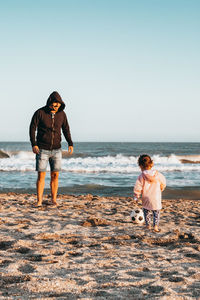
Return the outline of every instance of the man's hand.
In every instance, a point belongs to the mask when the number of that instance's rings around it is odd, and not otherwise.
[[[32,149],[33,153],[38,154],[39,154],[40,151],[38,146],[34,146]]]
[[[68,154],[71,154],[69,155],[73,154],[73,146],[69,146],[68,149]]]

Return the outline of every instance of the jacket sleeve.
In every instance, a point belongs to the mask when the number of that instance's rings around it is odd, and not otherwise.
[[[40,112],[36,111],[33,116],[31,121],[29,129],[29,133],[30,139],[32,146],[33,147],[37,145],[36,138],[36,130],[38,126],[39,120],[39,113]]]
[[[73,146],[73,142],[72,142],[70,130],[66,114],[63,112],[64,114],[64,118],[62,126],[62,131],[67,142],[69,146]]]
[[[133,192],[134,192],[134,196],[138,198],[139,198],[142,192],[143,188],[143,180],[141,176],[140,175],[136,181]]]

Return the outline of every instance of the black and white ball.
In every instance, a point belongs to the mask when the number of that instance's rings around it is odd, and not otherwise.
[[[131,215],[131,219],[134,223],[138,224],[141,224],[141,226],[144,222],[145,221],[144,216],[143,210],[139,208],[137,208],[132,211],[130,217]]]

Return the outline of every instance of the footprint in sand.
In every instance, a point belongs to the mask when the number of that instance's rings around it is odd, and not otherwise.
[[[8,266],[15,261],[4,259],[6,260],[0,260],[0,267],[4,267],[3,268]]]
[[[25,265],[19,267],[18,270],[23,273],[28,273],[26,274],[33,273],[34,272],[36,268],[29,264],[25,264]]]
[[[23,276],[1,276],[0,279],[1,283],[0,287],[3,286],[1,287],[5,287],[5,285],[7,285],[11,284],[24,282],[32,280],[31,279],[31,277],[27,275]]]
[[[27,259],[30,261],[37,262],[41,262],[43,259],[44,255],[40,254],[33,254],[26,256],[26,260]]]
[[[1,241],[0,244],[0,250],[6,250],[12,247],[12,245],[16,242],[14,241]]]
[[[31,251],[31,249],[26,247],[21,247],[17,249],[16,252],[23,254],[26,254]]]

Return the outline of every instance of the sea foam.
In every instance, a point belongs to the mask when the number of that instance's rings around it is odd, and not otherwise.
[[[133,156],[125,156],[121,154],[117,154],[116,156],[112,156],[90,157],[91,156],[83,157],[69,157],[62,160],[62,171],[81,173],[130,173],[139,172],[139,168],[137,162],[139,157]],[[35,156],[32,152],[28,151],[20,151],[14,154],[9,152],[9,158],[0,158],[0,171],[30,171],[35,170]],[[167,156],[153,155],[152,157],[156,169],[162,171],[166,172],[181,171],[200,171],[200,164],[195,163],[187,164],[182,163],[180,157],[172,154],[173,155]],[[185,160],[187,158],[188,161],[189,157],[185,156]]]

